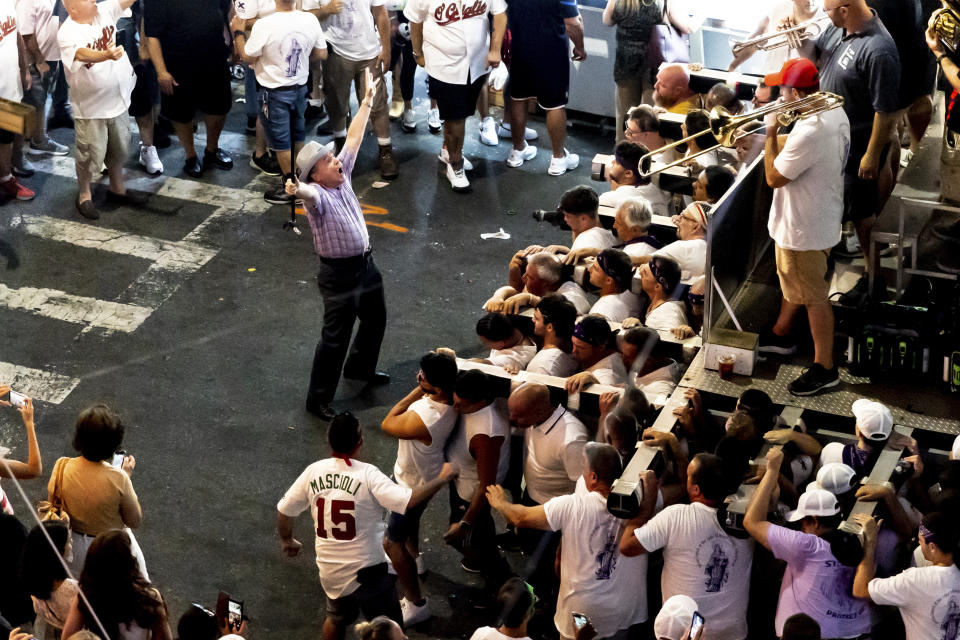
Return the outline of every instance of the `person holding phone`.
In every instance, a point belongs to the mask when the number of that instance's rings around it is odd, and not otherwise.
[[[505,582],[497,594],[497,601],[500,611],[500,625],[496,628],[487,626],[478,628],[471,636],[469,640],[503,640],[507,638],[521,640],[530,640],[527,634],[527,626],[534,612],[536,597],[531,586],[518,577],[512,577]]]
[[[28,457],[26,463],[6,458],[0,466],[0,478],[30,479],[40,476],[42,472],[42,461],[38,443],[35,432],[33,402],[31,398],[23,396],[12,390],[9,385],[0,384],[0,406],[15,406],[20,413],[26,430],[28,450]],[[10,514],[14,513],[12,505],[0,485],[0,512]]]

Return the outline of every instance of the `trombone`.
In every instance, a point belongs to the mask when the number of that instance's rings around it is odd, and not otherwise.
[[[933,13],[932,17],[933,21],[933,28],[941,43],[951,51],[955,53],[960,51],[960,6],[953,0],[942,0],[942,7]]]
[[[824,22],[830,19],[824,15],[789,28],[768,33],[749,40],[734,43],[731,47],[735,57],[748,48],[755,48],[766,51],[787,46],[793,49],[800,49],[805,39],[819,37],[824,29]]]
[[[728,110],[720,106],[714,108],[710,114],[710,131],[717,140],[717,144],[664,165],[652,166],[652,158],[666,151],[684,145],[694,139],[702,136],[707,132],[701,131],[649,152],[641,157],[639,164],[641,176],[645,178],[686,162],[701,155],[714,151],[721,147],[731,148],[743,137],[756,133],[756,129],[744,130],[745,125],[758,120],[762,121],[768,114],[776,114],[777,123],[784,128],[800,119],[842,107],[844,100],[841,96],[829,92],[819,91],[803,98],[788,102],[774,103],[746,114],[737,116],[731,115]]]

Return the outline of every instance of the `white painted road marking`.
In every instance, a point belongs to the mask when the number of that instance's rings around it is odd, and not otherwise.
[[[149,308],[107,301],[65,293],[54,289],[23,287],[15,290],[0,283],[0,308],[27,311],[31,314],[109,331],[132,332],[144,322],[153,311]]]
[[[54,404],[60,404],[72,391],[79,383],[80,379],[42,370],[26,367],[5,362],[0,362],[0,382],[8,384],[15,390],[25,394],[29,397]]]

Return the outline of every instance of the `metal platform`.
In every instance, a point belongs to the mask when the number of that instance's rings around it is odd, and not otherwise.
[[[803,367],[791,364],[775,365],[768,360],[757,367],[753,376],[736,376],[730,381],[723,380],[716,371],[703,369],[704,354],[702,350],[694,359],[680,382],[680,386],[737,398],[747,388],[757,388],[767,393],[775,404],[788,405],[841,416],[852,416],[850,408],[853,401],[863,397],[872,398],[887,405],[891,409],[896,424],[952,435],[960,435],[960,420],[918,414],[903,407],[905,389],[894,386],[875,384],[869,379],[853,376],[844,368],[840,368],[841,386],[818,395],[805,397],[791,395],[787,389],[788,384],[802,373]]]

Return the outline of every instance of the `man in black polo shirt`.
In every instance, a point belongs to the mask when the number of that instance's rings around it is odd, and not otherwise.
[[[869,254],[870,238],[880,208],[879,173],[891,170],[887,161],[891,137],[899,111],[900,62],[896,44],[874,11],[868,7],[865,0],[824,0],[824,7],[833,24],[817,39],[817,48],[820,58],[820,89],[840,95],[845,99],[843,107],[849,119],[851,131],[851,143],[844,175],[845,219],[854,223],[864,253],[867,270],[874,268]],[[867,292],[866,275],[847,296],[858,297]]]
[[[227,19],[231,6],[230,0],[144,0],[144,25],[150,57],[156,69],[158,83],[162,92],[160,112],[172,122],[186,154],[184,172],[198,178],[209,164],[228,171],[233,165],[232,157],[218,147],[219,138],[232,103],[228,56],[230,51],[225,38]],[[198,155],[193,143],[193,122],[198,110],[205,114],[206,148],[202,157]]]
[[[511,64],[510,69],[511,115],[513,148],[507,160],[508,167],[517,167],[536,156],[537,148],[526,143],[524,134],[527,117],[528,101],[534,99],[547,113],[547,126],[553,153],[548,173],[552,175],[560,175],[579,166],[579,157],[565,150],[566,128],[565,106],[568,100],[569,86],[568,35],[574,46],[572,58],[575,62],[586,59],[583,38],[583,23],[575,0],[507,0],[508,21],[511,34]]]

